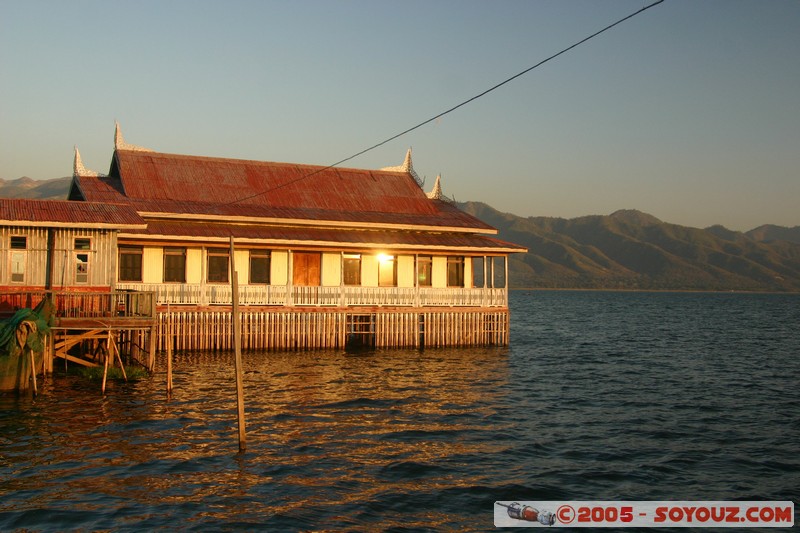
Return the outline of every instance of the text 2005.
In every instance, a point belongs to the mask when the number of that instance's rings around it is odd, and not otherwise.
[[[579,507],[577,510],[577,522],[591,523],[614,522],[619,521],[625,523],[633,521],[633,507],[629,506],[616,507],[612,506],[608,507]]]

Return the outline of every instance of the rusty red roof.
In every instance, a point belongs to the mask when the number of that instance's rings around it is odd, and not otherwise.
[[[205,202],[218,204],[263,205],[286,208],[313,208],[334,211],[388,212],[399,213],[433,214],[437,211],[409,173],[217,158],[180,155],[130,150],[117,150],[115,157],[116,168],[126,196],[133,199]]]
[[[146,219],[148,227],[124,232],[125,239],[154,242],[185,241],[212,243],[234,238],[278,246],[306,246],[363,249],[425,250],[443,253],[455,250],[478,253],[499,254],[526,251],[523,247],[488,236],[497,233],[495,229],[445,200],[428,198],[415,179],[410,166],[379,170],[369,170],[170,154],[140,150],[118,144],[108,176],[75,175],[69,199],[94,202],[125,203]]]
[[[526,248],[488,236],[465,233],[450,233],[395,231],[350,230],[278,225],[251,225],[179,221],[149,220],[146,229],[125,233],[126,237],[135,239],[137,235],[144,238],[157,240],[175,238],[209,242],[216,241],[226,242],[232,236],[237,239],[250,239],[272,244],[283,243],[294,246],[305,243],[321,246],[327,245],[340,247],[363,248],[385,247],[390,248],[439,249],[460,249],[486,253],[523,252]]]
[[[15,225],[75,227],[83,227],[129,229],[140,229],[145,227],[145,222],[132,207],[127,205],[90,202],[76,202],[60,200],[0,199],[0,225]]]
[[[129,203],[140,213],[159,213],[350,222],[369,224],[394,224],[458,228],[485,233],[495,233],[493,228],[444,201],[429,199],[409,172],[380,170],[370,170],[167,154],[155,152],[117,149],[109,177],[77,176],[73,185],[80,194],[72,194],[71,198],[92,201]]]

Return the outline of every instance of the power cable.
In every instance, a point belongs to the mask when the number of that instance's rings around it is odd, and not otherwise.
[[[238,199],[225,205],[230,205],[260,196],[293,184],[340,165],[388,143],[436,120],[478,99],[518,78],[594,38],[622,23],[663,2],[665,0],[659,0],[648,5],[569,46],[526,69],[466,100],[420,123],[339,161],[294,179],[255,194]]]

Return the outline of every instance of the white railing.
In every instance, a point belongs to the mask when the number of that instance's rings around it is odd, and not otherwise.
[[[291,299],[288,305],[293,305],[306,306],[310,305],[315,306],[335,306],[340,304],[340,292],[339,287],[309,286],[295,286],[290,288],[291,295]]]
[[[495,307],[506,307],[506,289],[478,288],[425,288],[419,290],[420,299],[419,306],[472,306]]]
[[[422,288],[345,286],[341,287],[311,286],[254,285],[239,285],[239,305],[318,306],[359,306],[464,307],[505,307],[507,303],[507,290],[492,288]],[[153,291],[158,305],[228,305],[232,302],[230,285],[218,284],[158,284],[122,283],[117,285],[118,290]]]
[[[345,306],[365,306],[369,305],[382,306],[413,306],[417,304],[416,292],[416,288],[382,287],[368,287],[344,286],[341,289]]]

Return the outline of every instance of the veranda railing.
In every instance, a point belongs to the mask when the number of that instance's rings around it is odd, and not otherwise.
[[[314,306],[385,306],[436,307],[440,306],[461,307],[505,307],[507,303],[507,290],[503,288],[426,288],[337,286],[333,287],[319,286],[246,285],[239,285],[239,305]],[[230,305],[232,301],[230,284],[118,284],[119,289],[153,292],[158,305]]]
[[[0,313],[7,315],[12,314],[20,309],[36,307],[44,298],[49,296],[53,299],[56,310],[56,316],[62,318],[99,318],[103,317],[142,318],[154,318],[155,312],[156,296],[154,292],[146,291],[120,290],[108,292],[83,292],[34,290],[26,291],[0,292]]]

